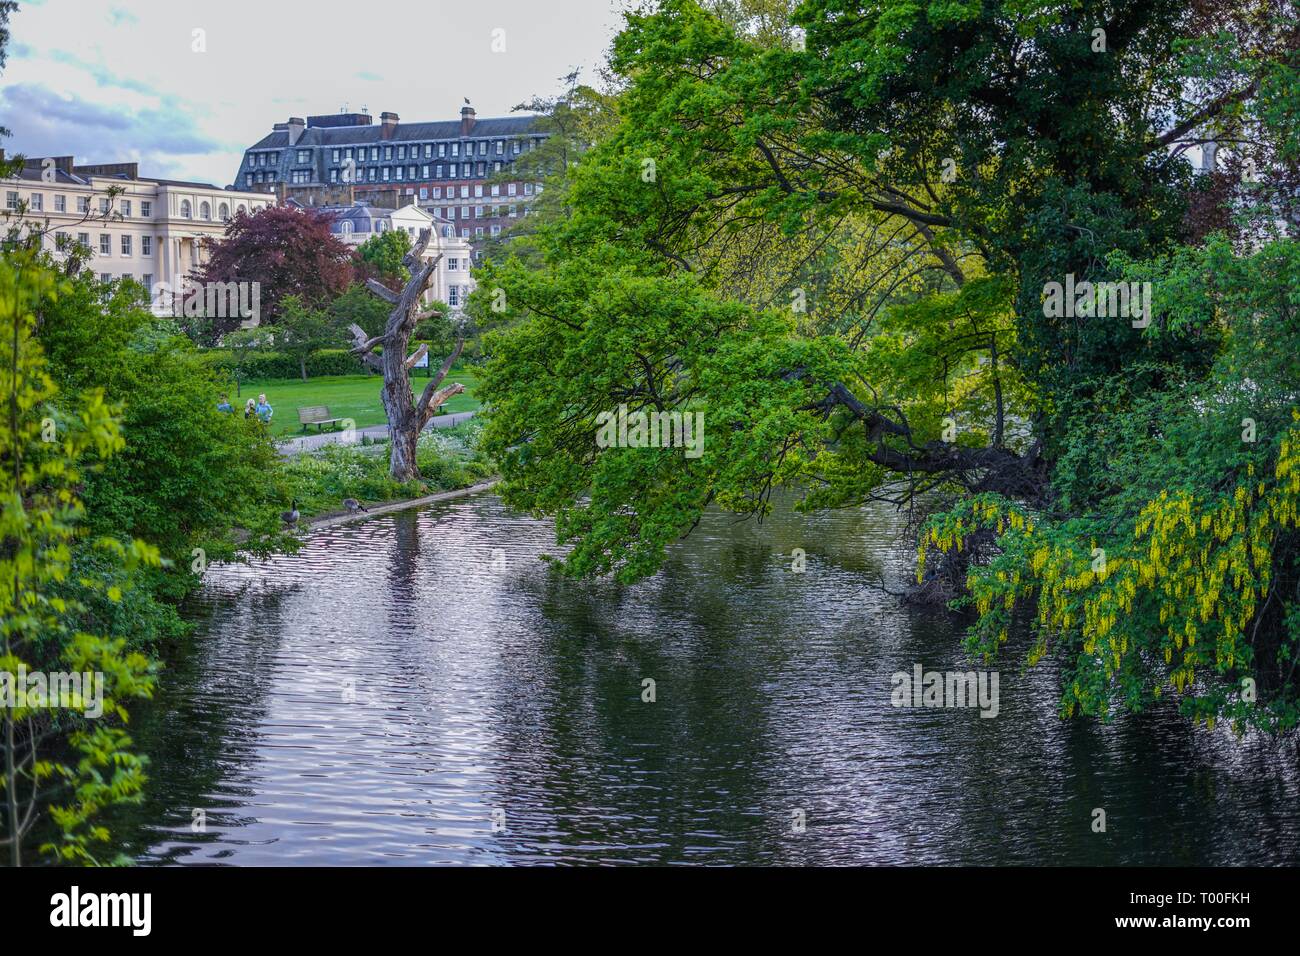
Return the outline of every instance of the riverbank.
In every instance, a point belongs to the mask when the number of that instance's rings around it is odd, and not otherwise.
[[[376,441],[365,438],[358,444],[333,444],[284,458],[281,471],[285,500],[296,502],[302,524],[349,514],[344,507],[345,499],[355,499],[368,508],[418,501],[437,494],[463,490],[494,478],[497,468],[478,451],[477,442],[482,424],[471,419],[454,427],[427,431],[417,440],[417,462],[421,475],[420,481],[398,482],[389,476],[389,448],[386,440]]]
[[[310,520],[305,524],[308,530],[315,531],[346,524],[359,522],[395,512],[407,510],[438,502],[467,496],[491,489],[500,481],[499,477],[494,477],[489,480],[464,488],[440,492],[413,498],[397,500],[367,507],[367,511],[355,513],[344,511],[321,515]]]

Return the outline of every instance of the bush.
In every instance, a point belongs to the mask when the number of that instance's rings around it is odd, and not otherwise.
[[[338,511],[344,498],[352,497],[362,501],[385,501],[412,498],[431,493],[467,487],[494,473],[491,464],[478,450],[479,423],[471,421],[455,429],[426,432],[420,437],[417,449],[417,461],[423,477],[421,482],[398,483],[389,478],[387,442],[368,445],[328,445],[317,452],[297,455],[285,461],[284,472],[290,495],[297,499],[300,513],[309,516]]]
[[[242,381],[267,379],[301,378],[297,360],[286,354],[272,351],[254,352],[240,364],[229,349],[208,349],[203,353],[205,360],[209,362],[215,371],[234,378],[237,372]],[[307,362],[307,372],[310,377],[358,374],[367,370],[360,360],[345,349],[322,349],[312,353]]]

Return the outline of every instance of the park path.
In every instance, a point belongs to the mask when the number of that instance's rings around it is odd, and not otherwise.
[[[317,433],[296,436],[276,443],[281,456],[289,456],[307,451],[313,451],[330,444],[342,443],[345,432],[341,431]],[[462,423],[473,417],[475,412],[465,412],[436,416],[431,419],[425,429],[449,428]],[[387,439],[389,427],[385,424],[356,429],[351,436],[351,443],[358,443],[363,436]]]

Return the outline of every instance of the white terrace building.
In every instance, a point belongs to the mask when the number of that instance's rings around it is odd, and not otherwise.
[[[433,234],[425,255],[426,260],[442,255],[426,298],[443,301],[454,311],[460,311],[476,283],[470,275],[472,247],[468,238],[457,235],[453,223],[437,218],[413,202],[396,210],[374,206],[358,201],[350,205],[313,207],[333,218],[331,230],[346,245],[357,246],[374,236],[389,230],[406,232],[415,245],[422,229],[431,229]]]
[[[209,185],[139,176],[136,163],[76,166],[70,156],[28,160],[20,173],[0,183],[8,213],[26,203],[26,219],[45,231],[47,248],[53,249],[60,234],[89,247],[94,254],[88,266],[104,281],[129,276],[150,288],[161,282],[173,287],[207,259],[205,244],[222,236],[228,220],[241,210],[250,214],[274,203],[274,197],[263,193],[238,192]]]

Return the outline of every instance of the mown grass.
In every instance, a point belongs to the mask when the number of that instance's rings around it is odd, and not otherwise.
[[[354,419],[357,429],[386,423],[386,419],[380,398],[381,376],[360,374],[343,376],[324,376],[303,381],[299,379],[272,379],[254,380],[242,383],[238,396],[231,390],[230,401],[241,415],[244,401],[265,392],[274,411],[270,430],[274,437],[303,434],[297,411],[298,407],[327,405],[331,417]],[[479,381],[474,371],[466,367],[456,367],[448,376],[444,384],[458,382],[466,386],[466,391],[451,398],[446,404],[446,414],[477,410],[481,405],[473,395]],[[413,392],[418,396],[427,381],[422,370],[416,370],[412,382]],[[317,431],[313,425],[308,431]]]

